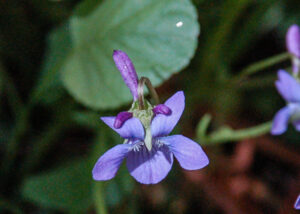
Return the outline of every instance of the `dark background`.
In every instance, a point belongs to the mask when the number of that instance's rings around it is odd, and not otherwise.
[[[213,117],[208,129],[209,133],[227,125],[237,130],[254,126],[271,120],[277,111],[286,104],[273,86],[278,68],[290,69],[290,61],[286,60],[270,66],[238,83],[229,81],[241,72],[248,65],[285,52],[285,33],[291,24],[300,24],[300,3],[296,0],[278,1],[274,0],[256,1],[236,1],[230,0],[196,1],[192,2],[197,11],[201,30],[196,51],[188,66],[168,79],[156,89],[163,101],[179,90],[184,90],[186,97],[186,109],[174,132],[181,133],[198,141],[203,147],[210,159],[210,165],[204,169],[195,171],[183,171],[176,161],[170,173],[160,184],[147,186],[137,183],[129,174],[125,166],[122,166],[115,179],[105,182],[92,181],[91,170],[95,161],[107,149],[123,141],[99,120],[99,115],[113,115],[129,107],[129,103],[124,103],[117,108],[97,110],[87,107],[74,99],[64,88],[57,75],[53,78],[58,81],[53,84],[51,93],[43,95],[33,93],[42,73],[45,61],[49,58],[47,51],[50,32],[65,23],[83,1],[75,0],[48,1],[30,0],[24,1],[0,0],[0,116],[0,156],[1,166],[0,189],[0,212],[7,213],[176,213],[209,213],[213,214],[226,213],[266,213],[279,214],[296,213],[292,205],[300,191],[300,165],[299,134],[291,127],[281,136],[273,137],[265,131],[254,138],[248,138],[232,141],[208,143],[197,134],[197,125],[204,114],[209,113]],[[83,12],[90,13],[95,8],[101,6],[102,2],[87,0]],[[47,91],[49,80],[38,86]],[[62,47],[66,48],[70,45],[62,39]],[[34,103],[34,97],[40,97]]]

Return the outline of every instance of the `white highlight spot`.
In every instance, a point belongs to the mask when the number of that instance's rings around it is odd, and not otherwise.
[[[183,23],[184,22],[180,21],[176,23],[176,27],[182,27]]]

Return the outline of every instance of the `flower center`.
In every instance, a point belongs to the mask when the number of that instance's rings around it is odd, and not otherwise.
[[[147,145],[144,141],[140,141],[136,142],[132,140],[128,140],[128,139],[123,142],[127,144],[131,144],[133,145],[130,149],[130,151],[139,152],[144,148],[142,147],[146,147],[149,152],[151,151],[153,147],[155,148],[159,148],[163,146],[165,143],[159,139],[155,138],[151,139],[151,150],[148,149]]]

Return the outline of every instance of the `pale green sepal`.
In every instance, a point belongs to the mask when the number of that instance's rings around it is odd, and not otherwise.
[[[148,150],[149,151],[151,151],[152,147],[152,139],[151,128],[149,127],[144,131],[146,131],[145,136],[144,142],[146,147]]]

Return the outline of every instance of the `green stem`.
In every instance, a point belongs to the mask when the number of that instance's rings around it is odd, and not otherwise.
[[[16,89],[12,80],[6,71],[1,61],[0,62],[0,73],[7,90],[7,93],[11,107],[14,113],[15,117],[16,124],[11,136],[8,142],[7,141],[6,152],[4,155],[2,162],[2,170],[6,171],[10,168],[15,157],[17,152],[17,147],[19,140],[26,129],[26,122],[28,117],[28,113],[27,109],[23,104],[19,95]]]
[[[230,141],[238,141],[244,139],[252,138],[260,136],[269,133],[272,125],[272,121],[270,121],[253,127],[239,130],[233,130],[229,127],[223,128],[209,135],[204,138],[200,139],[203,143],[204,145],[207,144],[207,145],[211,144],[224,143]]]
[[[104,194],[104,183],[94,182],[93,187],[93,195],[96,212],[98,214],[106,214],[108,213],[107,208],[105,203]],[[105,149],[105,146],[101,143],[99,142],[105,142],[109,139],[107,139],[107,135],[105,131],[106,129],[101,126],[100,126],[97,134],[94,141],[94,145],[91,151],[91,155],[93,162],[99,158],[99,154],[103,153]]]
[[[153,86],[152,85],[151,81],[146,77],[141,77],[138,83],[138,97],[139,109],[141,110],[145,109],[144,92],[144,85],[146,85],[148,89],[150,94],[154,100],[155,102],[155,104],[159,104],[159,98]]]
[[[97,214],[106,214],[108,213],[106,209],[105,202],[103,195],[103,183],[94,183],[93,188],[93,193],[95,205],[96,211]]]
[[[17,114],[20,116],[18,116],[14,130],[8,142],[7,143],[6,151],[2,162],[2,169],[6,174],[8,171],[11,167],[14,161],[17,154],[17,148],[20,141],[27,129],[27,127],[29,116],[30,108],[31,107],[27,106],[20,110],[21,111]]]
[[[0,62],[0,73],[2,80],[3,84],[5,85],[9,101],[10,104],[16,119],[19,115],[18,115],[20,111],[23,107],[23,104],[16,88],[9,74],[7,73],[5,68],[1,61]]]
[[[290,58],[291,57],[289,53],[283,53],[278,55],[277,55],[263,60],[255,63],[249,66],[244,69],[236,76],[232,79],[231,80],[232,82],[236,82],[240,81],[248,76],[258,72],[259,71],[284,61]]]

